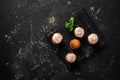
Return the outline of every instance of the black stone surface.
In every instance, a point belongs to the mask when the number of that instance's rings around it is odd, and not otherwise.
[[[120,50],[119,52],[120,39],[119,34],[120,36],[120,22],[119,24],[120,18],[119,20],[120,11],[119,4],[120,4],[119,0],[64,0],[12,0],[0,0],[0,80],[120,80],[120,76],[119,78],[120,72]],[[102,33],[107,41],[107,45],[103,48],[95,52],[96,54],[88,59],[82,63],[80,67],[75,71],[74,72],[67,69],[67,68],[63,61],[57,56],[52,48],[49,44],[45,36],[45,34],[51,27],[55,27],[61,23],[61,22],[65,21],[68,15],[67,14],[71,13],[73,14],[78,11],[81,7],[86,8],[88,11],[91,17],[98,27],[98,28]],[[93,12],[89,11],[92,6],[96,9],[94,11],[95,15],[93,16]]]

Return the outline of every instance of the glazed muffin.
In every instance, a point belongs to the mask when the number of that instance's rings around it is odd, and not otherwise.
[[[72,39],[69,44],[70,46],[70,48],[74,49],[78,49],[81,45],[80,41],[77,39]]]

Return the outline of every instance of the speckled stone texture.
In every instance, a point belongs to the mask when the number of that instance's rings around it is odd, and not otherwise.
[[[119,15],[120,15],[119,0],[0,0],[0,80],[120,80],[120,46],[119,48],[120,42],[120,25],[119,20],[120,22]],[[86,8],[90,14],[91,17],[98,27],[98,28],[102,33],[107,41],[107,45],[103,48],[95,52],[96,54],[92,57],[91,57],[82,63],[81,65],[77,70],[73,71],[68,70],[68,69],[62,60],[58,57],[53,49],[50,45],[46,38],[45,34],[50,28],[55,27],[65,20],[69,13],[73,14],[78,11],[81,7]]]

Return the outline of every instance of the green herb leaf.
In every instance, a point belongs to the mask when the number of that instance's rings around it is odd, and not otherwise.
[[[69,22],[65,22],[65,27],[68,28],[70,24]]]
[[[74,27],[74,17],[70,17],[69,21],[67,21],[65,22],[65,26],[71,33],[73,31]]]

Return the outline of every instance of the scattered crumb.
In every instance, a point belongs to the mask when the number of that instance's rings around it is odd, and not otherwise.
[[[40,48],[47,48],[48,45],[46,43],[39,41]]]
[[[90,11],[95,11],[95,7],[93,5],[91,8],[90,6]]]
[[[6,65],[8,66],[9,64],[7,61]]]
[[[54,24],[56,20],[54,16],[53,16],[49,18],[48,19],[48,20],[50,24]]]
[[[45,31],[49,30],[49,26],[45,25],[47,26],[41,26],[43,27],[39,30],[42,32],[47,32]]]
[[[71,3],[72,2],[68,1],[67,4],[70,5]]]

